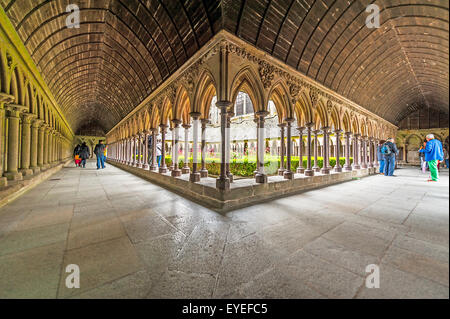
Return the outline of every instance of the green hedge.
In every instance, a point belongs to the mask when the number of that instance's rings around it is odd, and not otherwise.
[[[245,157],[244,159],[235,159],[230,162],[230,169],[232,174],[234,175],[246,177],[251,177],[256,169],[256,162],[252,161],[248,161]],[[276,174],[280,166],[280,159],[272,157],[270,159],[266,159],[265,165],[265,172],[269,175]],[[206,160],[206,167],[209,173],[213,175],[220,175],[220,159],[208,158]],[[299,156],[295,157],[292,157],[291,162],[292,170],[295,171],[299,165]],[[330,157],[330,166],[334,167],[336,163],[336,157]],[[318,165],[321,169],[323,166],[323,158],[318,156]],[[166,156],[166,165],[171,165],[172,161],[170,156]],[[179,158],[179,167],[183,167],[184,163],[182,157]],[[306,157],[303,157],[303,167],[307,167],[307,161]],[[340,158],[340,163],[342,167],[345,163],[345,158]],[[192,170],[192,156],[189,159],[189,166]],[[314,160],[312,157],[312,166],[314,166]],[[350,158],[350,162],[352,163],[354,159]],[[201,165],[199,162],[199,170]],[[286,166],[286,159],[285,161],[285,168]]]

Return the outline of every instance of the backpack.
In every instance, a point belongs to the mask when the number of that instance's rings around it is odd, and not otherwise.
[[[383,145],[381,149],[381,153],[386,155],[390,155],[392,152],[391,147],[386,143],[384,144]]]

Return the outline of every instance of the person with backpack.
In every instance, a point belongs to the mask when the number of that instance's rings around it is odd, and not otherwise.
[[[396,155],[398,154],[398,150],[395,144],[394,143],[394,139],[392,138],[388,138],[386,142],[382,145],[381,151],[384,156],[385,167],[384,168],[384,175],[387,176],[395,176],[394,174]]]
[[[385,165],[384,156],[382,152],[381,151],[383,144],[387,141],[383,140],[381,140],[380,139],[379,144],[377,147],[377,157],[379,164],[379,174],[384,174],[384,169]]]
[[[428,164],[431,176],[432,177],[427,181],[431,182],[437,182],[439,178],[438,165],[439,161],[443,161],[444,157],[443,151],[442,144],[439,140],[435,139],[434,134],[428,134],[426,137],[427,142],[425,148],[419,151],[425,154],[425,160]]]
[[[90,154],[90,150],[88,146],[87,147],[86,142],[83,142],[80,148],[80,155],[79,153],[81,160],[81,164],[83,168],[85,168],[86,160],[89,158]]]
[[[80,155],[81,145],[79,144],[74,148],[73,155],[76,167],[80,167],[81,165],[81,160]]]
[[[105,145],[104,145],[102,140],[99,140],[98,144],[95,146],[94,151],[95,154],[97,158],[97,169],[101,169],[100,168],[104,169],[105,167],[104,160],[105,162]]]

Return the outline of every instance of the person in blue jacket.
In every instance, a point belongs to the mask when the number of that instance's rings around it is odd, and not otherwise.
[[[379,144],[377,147],[377,157],[379,164],[379,174],[384,174],[384,169],[385,165],[384,156],[382,152],[381,153],[381,149],[383,145],[386,141],[385,140],[381,140],[380,139]]]
[[[439,178],[438,165],[439,161],[443,161],[443,156],[444,158],[442,144],[439,140],[435,139],[434,134],[428,134],[426,137],[427,143],[425,148],[420,150],[420,152],[425,154],[425,160],[428,164],[431,175],[431,179],[428,179],[429,182],[437,182]]]
[[[384,175],[387,176],[395,176],[394,173],[396,156],[398,155],[398,150],[394,142],[394,138],[388,138],[386,142],[382,145],[381,151],[384,156],[385,167],[384,168]]]

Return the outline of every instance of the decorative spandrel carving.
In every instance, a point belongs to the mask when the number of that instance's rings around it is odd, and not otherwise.
[[[319,95],[319,90],[315,88],[310,88],[309,94],[311,101],[312,106],[315,108],[317,106]]]
[[[267,89],[271,87],[274,76],[274,67],[271,65],[265,62],[261,62],[259,67],[258,69],[262,83],[264,88]]]

